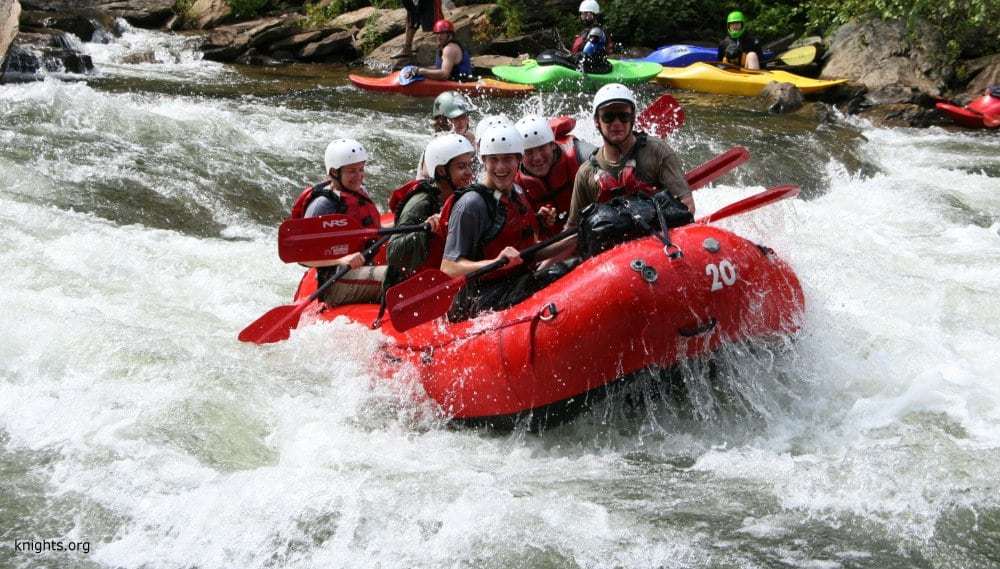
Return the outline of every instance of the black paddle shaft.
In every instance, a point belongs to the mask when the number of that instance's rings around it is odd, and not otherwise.
[[[575,234],[579,231],[576,227],[564,231],[555,236],[524,249],[519,252],[522,258],[529,258],[539,251]],[[492,271],[504,267],[509,263],[509,259],[505,257],[470,273],[466,276],[466,280],[472,280]]]
[[[378,229],[378,235],[383,236],[390,236],[400,234],[416,232],[431,232],[431,226],[427,222],[422,224],[418,224],[398,226],[387,228]]]

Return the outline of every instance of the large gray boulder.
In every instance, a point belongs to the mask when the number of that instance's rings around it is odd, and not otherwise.
[[[983,95],[988,86],[995,85],[1000,85],[1000,54],[994,54],[969,61],[964,63],[964,69],[966,76],[972,77],[960,99],[964,103]]]
[[[942,96],[954,72],[947,56],[946,43],[941,31],[926,23],[914,34],[909,33],[903,21],[888,22],[873,18],[852,21],[836,30],[829,40],[829,56],[821,74],[825,78],[846,78],[867,88],[870,102],[877,104],[921,102]]]
[[[769,112],[775,114],[781,114],[793,112],[799,109],[803,106],[803,96],[800,90],[794,85],[790,83],[771,81],[764,87],[759,96],[764,100],[767,105]]]
[[[226,0],[195,0],[187,10],[181,15],[183,27],[187,29],[206,29],[214,27],[224,22],[232,13],[232,8]]]
[[[0,0],[0,76],[3,72],[3,63],[9,48],[18,32],[19,19],[21,10],[18,0]]]

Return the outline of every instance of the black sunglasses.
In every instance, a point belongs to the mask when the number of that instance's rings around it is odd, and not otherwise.
[[[605,111],[600,114],[599,119],[606,124],[611,124],[616,119],[617,119],[624,124],[632,123],[634,115],[628,111]]]

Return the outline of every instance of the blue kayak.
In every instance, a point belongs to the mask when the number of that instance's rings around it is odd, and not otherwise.
[[[718,46],[688,44],[674,44],[661,47],[644,58],[628,60],[634,62],[646,62],[657,63],[666,67],[686,67],[694,63],[703,62],[713,62],[717,60]],[[775,53],[771,51],[764,51],[764,59],[765,63],[774,57]]]

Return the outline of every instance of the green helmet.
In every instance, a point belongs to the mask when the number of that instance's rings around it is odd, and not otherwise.
[[[732,11],[727,18],[727,29],[729,24],[736,23],[743,24],[739,30],[729,30],[728,33],[733,39],[737,39],[742,36],[746,28],[746,19],[744,15],[741,11]]]
[[[472,106],[462,94],[452,91],[446,91],[438,96],[433,103],[432,112],[432,117],[444,116],[449,119],[453,119],[468,113],[472,110]]]

